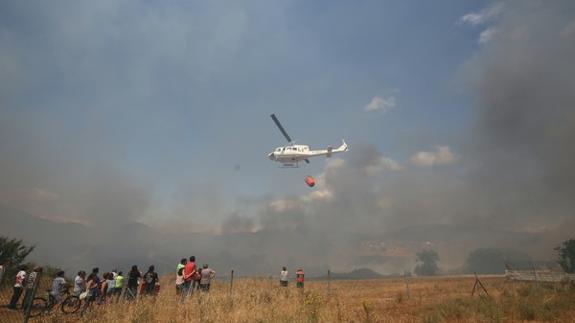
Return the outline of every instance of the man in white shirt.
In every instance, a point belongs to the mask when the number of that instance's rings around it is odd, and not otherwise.
[[[280,286],[285,287],[289,286],[288,285],[289,278],[289,274],[285,266],[283,268],[282,266],[282,271],[280,273]]]
[[[77,276],[75,277],[74,282],[74,287],[73,292],[75,296],[78,296],[86,290],[86,280],[85,282],[86,275],[85,271],[79,271]]]
[[[108,280],[108,287],[107,291],[106,291],[108,295],[112,295],[115,289],[115,282],[117,275],[117,270],[113,270],[110,274]]]
[[[22,267],[20,271],[17,274],[15,278],[15,284],[13,288],[13,294],[10,303],[8,307],[11,309],[16,309],[17,305],[23,290],[23,285],[26,278],[26,274],[25,267]]]

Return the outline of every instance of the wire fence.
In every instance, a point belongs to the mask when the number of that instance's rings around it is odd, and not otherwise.
[[[547,270],[511,270],[507,269],[504,276],[510,280],[521,281],[548,282],[575,281],[575,274],[569,274],[562,272]]]

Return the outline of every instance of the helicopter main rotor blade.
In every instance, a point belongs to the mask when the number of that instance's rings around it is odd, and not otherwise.
[[[275,114],[271,114],[271,117],[273,121],[274,121],[276,125],[282,133],[287,140],[287,141],[291,143],[292,141],[292,140],[283,127],[279,121],[276,117]]]

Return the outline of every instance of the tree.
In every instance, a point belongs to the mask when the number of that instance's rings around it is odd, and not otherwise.
[[[23,241],[18,239],[10,239],[6,237],[0,237],[0,262],[5,266],[6,270],[3,280],[7,281],[9,277],[14,277],[19,267],[23,265],[26,257],[34,250],[35,246],[28,247],[24,245]]]
[[[575,239],[571,239],[563,242],[561,246],[555,248],[558,253],[559,258],[558,262],[566,273],[575,273]]]
[[[418,276],[430,276],[434,275],[438,272],[439,268],[438,269],[437,263],[439,260],[439,256],[434,250],[428,249],[417,253],[417,261],[418,263],[414,270]]]

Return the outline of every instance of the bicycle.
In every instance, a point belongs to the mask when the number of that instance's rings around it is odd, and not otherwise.
[[[58,305],[54,296],[52,296],[50,292],[52,290],[47,290],[48,299],[41,297],[35,297],[32,301],[30,311],[30,317],[34,317],[51,312],[56,305]],[[78,296],[70,295],[69,289],[65,288],[62,294],[67,296],[60,304],[61,311],[65,314],[71,314],[75,313],[80,309],[82,301],[80,300]]]

